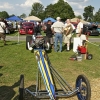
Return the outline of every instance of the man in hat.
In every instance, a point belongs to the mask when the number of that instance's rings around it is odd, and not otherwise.
[[[55,45],[55,50],[57,53],[57,49],[58,41],[60,42],[60,47],[59,52],[62,52],[62,47],[63,33],[64,27],[64,23],[61,22],[61,18],[59,17],[56,18],[57,21],[54,23],[53,24],[51,27],[52,30],[54,34],[55,38],[55,42],[54,47]]]
[[[4,42],[4,45],[6,45],[6,44],[5,37],[6,39],[5,30],[6,26],[5,23],[4,23],[2,18],[0,18],[0,38],[2,38]]]

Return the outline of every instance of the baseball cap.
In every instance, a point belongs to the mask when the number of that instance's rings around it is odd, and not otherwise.
[[[60,20],[62,18],[58,17],[57,16],[56,20]]]

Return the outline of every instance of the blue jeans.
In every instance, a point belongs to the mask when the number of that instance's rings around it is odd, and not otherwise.
[[[62,43],[63,37],[62,33],[55,33],[55,51],[57,51],[58,40],[60,43],[60,48],[59,50],[61,53],[62,49]]]

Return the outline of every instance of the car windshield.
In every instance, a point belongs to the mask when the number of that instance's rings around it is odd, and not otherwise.
[[[98,28],[97,29],[100,33],[100,28]]]
[[[30,27],[28,26],[32,26],[32,23],[24,23],[23,25],[24,27],[26,26]]]

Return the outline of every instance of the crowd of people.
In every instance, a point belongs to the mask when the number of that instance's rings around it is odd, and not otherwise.
[[[76,29],[75,26],[71,23],[71,19],[67,19],[64,24],[63,22],[62,22],[60,17],[57,17],[56,19],[57,21],[53,23],[49,20],[48,21],[46,25],[45,24],[45,28],[43,28],[43,29],[46,34],[47,38],[49,38],[50,43],[52,48],[54,48],[55,52],[62,52],[63,43],[64,43],[66,47],[65,46],[66,50],[66,51],[70,51],[71,47],[71,40],[74,30],[76,34],[76,37],[79,37],[84,38],[82,37],[86,35],[83,35],[83,24],[80,20],[80,19],[77,18],[77,25]],[[53,39],[53,35],[54,37],[54,42]],[[59,48],[58,46],[59,44]]]
[[[52,20],[48,20],[48,22],[44,24],[42,23],[41,25],[41,21],[40,23],[39,21],[35,27],[35,35],[41,34],[41,30],[44,31],[45,35],[46,33],[46,38],[48,38],[48,40],[51,46],[51,48],[54,48],[55,52],[62,52],[63,42],[65,45],[66,51],[70,51],[71,47],[71,40],[73,33],[74,30],[76,30],[76,37],[80,37],[82,36],[83,28],[83,24],[80,20],[80,19],[77,18],[77,25],[76,29],[75,26],[71,23],[71,19],[67,19],[65,22],[65,23],[61,21],[61,19],[62,18],[58,17],[55,19],[58,21],[54,22],[50,21]],[[1,18],[0,19],[0,38],[2,38],[4,42],[4,45],[6,45],[6,44],[5,37],[6,39],[5,29],[6,29],[8,24],[6,24],[8,23]],[[16,26],[16,22],[15,21],[14,28],[18,27],[16,28],[20,29],[20,25],[18,23],[18,26]],[[59,49],[58,47],[59,44]]]
[[[0,40],[2,38],[4,42],[4,45],[6,45],[6,39],[5,41],[6,37],[6,34],[10,34],[8,33],[15,31],[13,30],[18,30],[18,24],[16,20],[12,22],[10,21],[6,21],[5,19],[1,18],[0,19]]]

